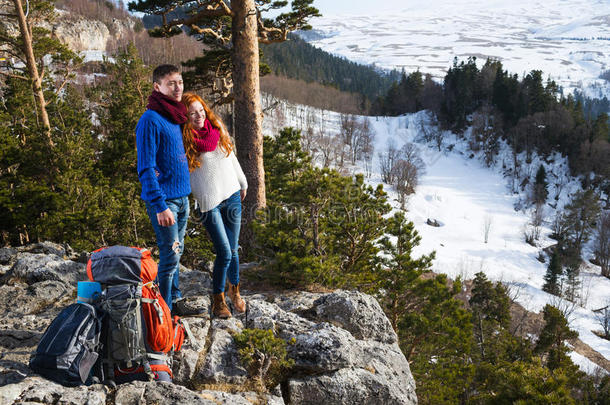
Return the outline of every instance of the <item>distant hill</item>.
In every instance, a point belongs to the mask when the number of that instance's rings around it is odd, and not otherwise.
[[[344,91],[360,93],[366,96],[369,100],[373,100],[377,97],[386,93],[393,83],[400,79],[400,71],[384,71],[373,66],[362,65],[334,55],[311,45],[296,35],[289,35],[289,41],[262,46],[263,59],[271,68],[276,75],[332,86]]]

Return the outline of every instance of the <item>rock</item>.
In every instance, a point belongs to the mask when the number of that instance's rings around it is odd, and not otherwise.
[[[72,50],[79,51],[105,51],[107,43],[111,37],[108,27],[100,21],[95,21],[77,17],[69,20],[64,19],[53,27],[53,33]]]
[[[212,290],[212,280],[209,273],[195,270],[190,270],[181,265],[179,277],[180,289],[185,297],[194,296],[204,296],[208,297],[208,307],[209,305],[209,296]]]
[[[314,302],[316,317],[319,320],[329,322],[342,328],[350,332],[355,338],[365,340],[370,339],[385,343],[394,343],[398,340],[397,336],[392,327],[390,322],[383,312],[378,302],[371,296],[355,291],[337,291],[321,297]]]
[[[6,265],[10,264],[13,257],[15,257],[18,252],[17,249],[9,247],[2,247],[4,248],[0,248],[0,265]]]
[[[206,319],[196,318],[186,318],[187,322],[196,342],[192,342],[187,336],[180,352],[174,354],[172,371],[174,378],[173,382],[180,384],[186,384],[194,377],[201,352],[205,347],[208,333],[210,326],[210,321]]]
[[[0,252],[0,260],[4,260],[10,268],[0,284],[0,403],[118,404],[165,403],[226,404],[343,403],[379,403],[416,404],[415,386],[408,363],[399,348],[389,322],[374,298],[358,292],[338,291],[332,293],[248,294],[244,291],[247,308],[246,314],[237,314],[228,320],[210,319],[206,316],[186,318],[197,344],[187,340],[173,359],[174,384],[150,382],[135,382],[122,385],[113,391],[99,385],[69,388],[53,383],[33,374],[27,365],[45,329],[59,312],[75,299],[76,281],[86,277],[84,264],[62,259],[59,247],[45,243],[16,249],[6,248]],[[269,329],[286,342],[287,356],[294,360],[294,367],[285,371],[284,380],[272,393],[237,392],[250,382],[247,371],[242,365],[233,336],[242,331],[244,327]],[[182,268],[180,276],[182,289],[191,304],[209,308],[211,283],[209,274]],[[207,388],[197,393],[185,387]]]
[[[229,393],[220,391],[204,390],[199,393],[205,399],[209,399],[218,404],[245,405],[261,404],[274,405],[284,405],[283,397],[269,394],[258,394],[254,392],[249,392]]]
[[[387,384],[383,376],[358,368],[345,368],[328,374],[300,379],[291,379],[288,383],[287,401],[290,403],[306,405],[332,404],[336,405],[345,404],[417,404],[416,395],[407,396],[395,386]]]
[[[262,327],[271,326],[278,336],[288,342],[287,349],[289,357],[295,361],[295,370],[307,374],[322,374],[327,376],[339,370],[363,370],[375,377],[371,377],[359,371],[350,373],[370,384],[363,398],[375,398],[374,390],[382,389],[374,385],[378,383],[387,389],[388,397],[404,397],[406,401],[397,403],[416,403],[415,386],[408,363],[396,343],[396,336],[377,302],[372,297],[356,292],[338,291],[334,293],[323,295],[313,301],[314,307],[304,311],[317,319],[324,318],[333,320],[344,329],[326,322],[317,323],[300,317],[293,313],[283,311],[278,305],[260,300],[250,300],[247,327]],[[325,384],[321,382],[308,382],[307,389],[312,389],[319,384]],[[296,300],[302,303],[307,302],[309,298],[305,292],[306,298]],[[300,311],[309,305],[296,305]],[[349,313],[353,314],[354,320],[349,320]],[[334,398],[322,403],[333,403]],[[332,307],[337,311],[335,316]]]
[[[4,359],[0,361],[0,404],[9,403],[2,401],[3,395],[7,395],[8,392],[16,387],[9,389],[3,393],[1,386],[13,385],[16,386],[32,373],[27,365],[27,361],[17,362]]]
[[[276,298],[272,301],[279,306],[282,310],[290,312],[299,313],[305,313],[311,310],[315,305],[315,301],[319,299],[323,295],[318,293],[307,293],[301,292],[275,297]]]
[[[201,369],[194,379],[199,383],[226,384],[245,384],[248,375],[239,358],[237,349],[231,333],[239,333],[242,329],[238,320],[232,318],[228,320],[213,319],[212,324],[212,333],[210,339],[210,345]]]
[[[399,347],[397,343],[391,344],[378,344],[372,341],[358,341],[359,351],[359,355],[355,364],[362,369],[372,372],[383,380],[384,385],[388,387],[400,397],[410,400],[404,403],[417,403],[417,398],[415,392],[416,385],[410,370],[408,362]]]
[[[35,377],[30,377],[19,383],[6,385],[0,388],[0,403],[4,404],[19,403],[39,403],[50,404],[75,405],[87,404],[94,405],[105,405],[106,401],[106,388],[100,385],[72,387],[68,388],[37,376]]]
[[[29,293],[35,297],[50,302],[55,302],[66,295],[74,293],[75,288],[67,286],[64,282],[60,281],[50,280],[46,280],[48,281],[43,281],[32,284],[28,289]]]
[[[68,244],[60,244],[48,241],[40,242],[28,245],[17,248],[17,251],[21,253],[36,253],[50,255],[55,255],[60,257],[66,260],[77,260],[82,253],[78,253]],[[86,254],[88,252],[83,252]]]
[[[426,224],[433,227],[440,227],[441,225],[436,219],[432,219],[428,218],[426,221]]]
[[[288,342],[287,349],[290,358],[295,359],[295,367],[309,373],[316,373],[336,370],[340,368],[349,366],[355,362],[353,348],[355,339],[349,332],[327,323],[318,324],[300,317],[295,314],[283,311],[277,305],[265,302],[251,300],[248,317],[248,328],[264,328],[268,325],[272,325],[278,336]]]
[[[127,384],[122,384],[117,388],[113,404],[120,405],[162,404],[187,404],[218,405],[218,402],[204,398],[195,392],[177,384],[161,382],[147,382],[138,381]]]
[[[65,291],[64,295],[57,295],[62,291],[62,282],[51,282],[53,286],[47,291],[40,292],[42,296],[37,296],[37,290],[31,287],[26,288],[21,285],[4,285],[0,286],[0,320],[0,326],[4,324],[3,321],[7,319],[16,318],[21,319],[24,315],[39,314],[49,311],[55,315],[60,309],[56,304],[65,304],[68,300],[72,300],[72,295],[68,292],[75,291],[65,287]]]
[[[61,281],[69,285],[76,287],[77,282],[87,280],[85,265],[69,260],[65,260],[59,256],[54,254],[32,253],[24,253],[19,255],[17,261],[5,277],[9,277],[24,281],[29,284],[42,281],[49,280]]]

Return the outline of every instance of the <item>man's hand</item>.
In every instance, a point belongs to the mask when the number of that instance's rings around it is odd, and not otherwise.
[[[175,224],[175,221],[173,213],[168,207],[166,210],[159,213],[157,213],[157,220],[160,226],[171,226]]]
[[[246,196],[247,192],[247,189],[244,189],[240,190],[240,194],[241,200],[242,202]]]

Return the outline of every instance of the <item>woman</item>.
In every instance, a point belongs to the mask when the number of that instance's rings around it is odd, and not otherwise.
[[[192,93],[184,93],[182,100],[188,111],[188,120],[183,129],[183,139],[189,167],[192,193],[199,206],[196,212],[200,216],[200,220],[211,237],[216,253],[213,272],[213,315],[222,319],[230,318],[231,314],[225,302],[225,282],[228,277],[229,285],[227,294],[237,312],[245,312],[246,306],[239,292],[239,272],[238,241],[241,219],[241,201],[246,196],[247,182],[233,150],[233,144],[222,122],[209,108],[200,96]]]

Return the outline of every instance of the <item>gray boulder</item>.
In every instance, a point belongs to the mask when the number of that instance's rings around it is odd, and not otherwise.
[[[288,382],[287,397],[288,403],[317,405],[322,404],[346,405],[357,404],[407,404],[418,403],[414,393],[408,396],[396,386],[388,384],[383,375],[376,374],[367,370],[358,368],[343,368],[332,373],[299,379],[292,379]]]
[[[25,403],[32,403],[74,405],[88,404],[93,405],[105,405],[106,401],[107,391],[106,387],[100,385],[84,386],[69,388],[63,386],[39,377],[31,377],[21,382],[7,385],[0,387],[0,404]]]
[[[355,338],[367,340],[369,339],[379,341],[385,343],[394,343],[398,341],[397,336],[392,327],[390,322],[383,312],[378,302],[372,296],[355,291],[338,291],[323,296],[317,299],[314,304],[316,319],[329,322],[342,328],[350,332]]]
[[[33,253],[20,253],[16,262],[5,277],[9,277],[30,284],[37,282],[50,280],[59,281],[75,286],[78,281],[86,281],[87,277],[84,264],[65,259],[55,254]]]
[[[202,398],[211,400],[218,404],[245,405],[261,404],[272,405],[284,405],[283,397],[270,394],[261,394],[249,391],[245,392],[231,393],[219,391],[208,390],[204,390],[198,393]]]
[[[185,318],[194,337],[195,343],[187,337],[180,351],[174,354],[172,371],[175,383],[185,385],[191,381],[195,375],[200,356],[208,337],[208,333],[210,329],[210,322],[208,319],[196,318]]]
[[[234,318],[228,320],[214,319],[212,322],[209,348],[206,354],[205,359],[201,368],[194,378],[198,384],[244,384],[248,377],[248,373],[241,364],[236,345],[231,334],[240,333],[243,327],[240,321]]]
[[[164,383],[136,381],[128,384],[122,384],[116,390],[113,404],[120,405],[162,404],[179,404],[216,405],[219,403],[201,396],[196,392],[192,391],[185,387],[171,383]]]

